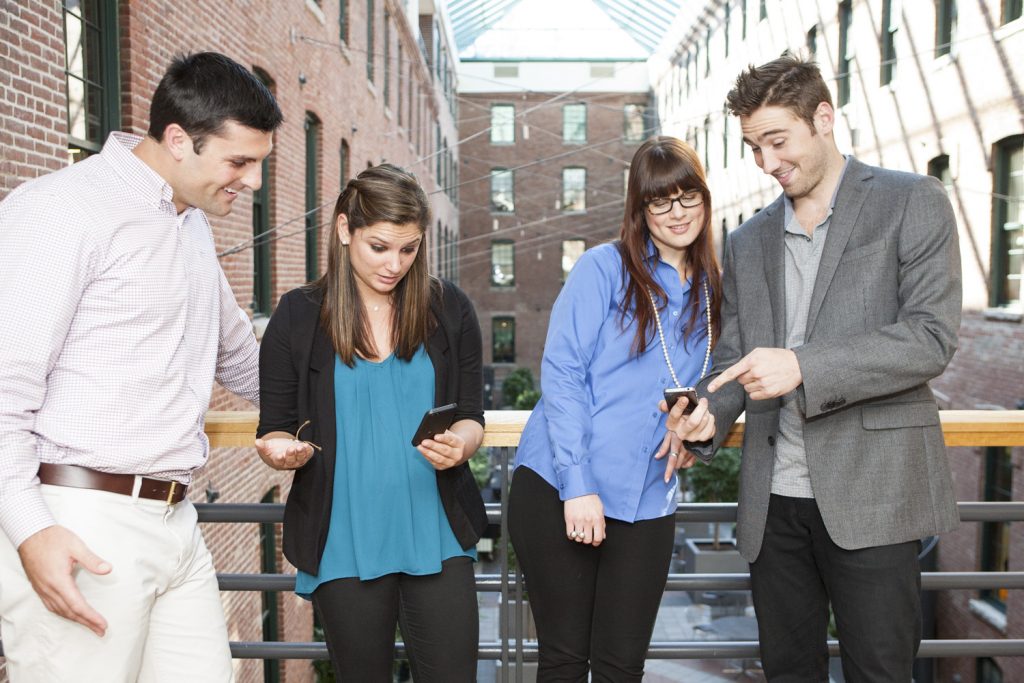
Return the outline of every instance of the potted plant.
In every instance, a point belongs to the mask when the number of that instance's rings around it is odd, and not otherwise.
[[[741,450],[736,448],[722,448],[710,463],[699,463],[686,471],[686,483],[695,502],[717,503],[722,502],[733,502],[738,499]],[[720,522],[715,522],[713,526],[712,538],[688,538],[683,551],[686,565],[686,571],[690,573],[744,573],[749,568],[736,549],[734,539],[721,540]]]

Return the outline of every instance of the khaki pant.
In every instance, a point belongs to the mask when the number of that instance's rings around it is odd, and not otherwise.
[[[84,597],[109,623],[102,639],[83,626],[49,612],[28,583],[16,550],[4,534],[0,532],[0,633],[12,683],[65,683],[69,681],[101,681],[105,683],[192,683],[228,683],[234,679],[227,634],[213,563],[198,527],[196,509],[187,500],[170,507],[162,502],[98,491],[43,485],[42,493],[57,522],[78,535],[90,549],[112,565],[112,572],[101,577],[79,568],[75,578]]]

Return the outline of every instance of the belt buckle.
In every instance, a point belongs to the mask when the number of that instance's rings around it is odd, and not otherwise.
[[[166,505],[170,506],[175,504],[173,501],[173,497],[177,486],[177,482],[172,480],[170,484],[166,501]]]

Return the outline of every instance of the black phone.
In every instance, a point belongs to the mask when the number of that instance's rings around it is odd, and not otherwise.
[[[454,420],[458,404],[453,403],[428,410],[424,415],[412,439],[412,446],[418,446],[423,440],[432,438],[436,435],[443,433],[450,427]]]
[[[693,412],[697,405],[698,397],[694,387],[671,387],[664,390],[664,397],[670,411],[680,397],[685,396],[688,400],[688,404],[683,410],[684,415]]]

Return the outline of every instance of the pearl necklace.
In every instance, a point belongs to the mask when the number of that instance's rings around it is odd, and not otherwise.
[[[675,385],[680,388],[683,386],[680,382],[672,365],[669,354],[658,309],[652,289],[648,288],[648,292],[655,315],[655,319],[665,361]],[[710,300],[707,279],[702,282],[705,299],[707,326],[707,346],[700,376],[698,380],[703,379],[707,371],[711,353],[712,343],[712,325],[710,309]]]

